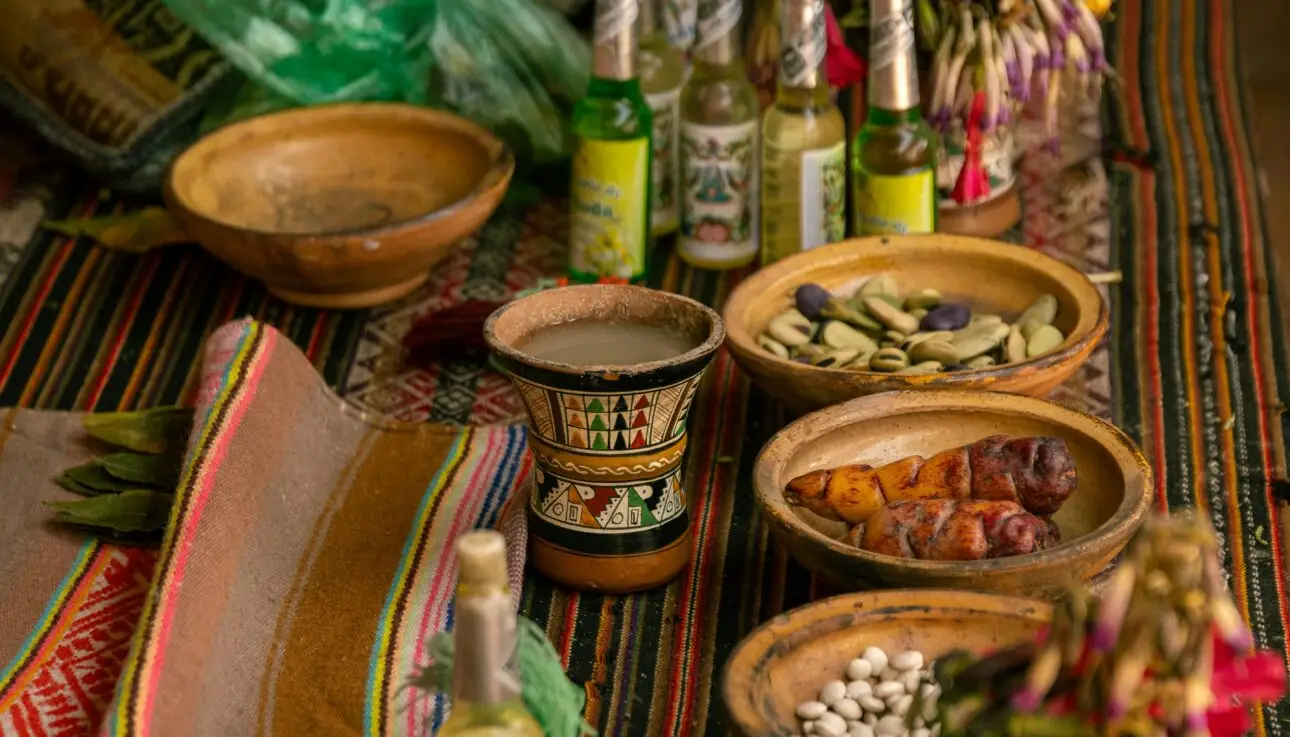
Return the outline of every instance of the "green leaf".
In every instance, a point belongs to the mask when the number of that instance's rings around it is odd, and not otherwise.
[[[166,490],[173,490],[178,481],[180,470],[180,461],[174,456],[131,453],[117,453],[104,456],[94,461],[100,468],[114,478],[137,485],[141,484]]]
[[[140,489],[132,489],[116,494],[106,494],[69,502],[45,502],[56,511],[55,522],[108,530],[117,533],[155,532],[163,529],[169,517],[175,495]]]
[[[180,407],[166,407],[133,412],[118,412],[90,414],[85,417],[84,426],[91,435],[113,445],[139,452],[157,454],[182,451],[193,420],[193,409]]]
[[[92,496],[105,493],[118,493],[138,486],[110,475],[95,460],[83,465],[67,469],[55,480],[58,485],[70,491],[88,496]]]
[[[163,245],[185,242],[191,240],[182,227],[165,208],[153,206],[127,214],[77,220],[45,221],[42,227],[70,237],[88,236],[100,245],[115,250],[133,253],[141,253]]]

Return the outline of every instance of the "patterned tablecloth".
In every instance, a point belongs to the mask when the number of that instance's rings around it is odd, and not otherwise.
[[[1099,108],[1070,107],[1059,158],[1032,151],[1040,135],[1031,120],[1021,130],[1024,220],[1013,238],[1089,272],[1121,271],[1124,280],[1105,289],[1112,311],[1111,331],[1091,361],[1054,398],[1113,420],[1137,440],[1156,468],[1159,506],[1196,505],[1208,511],[1223,538],[1233,590],[1261,645],[1285,651],[1287,621],[1280,491],[1286,484],[1283,438],[1284,352],[1272,333],[1277,324],[1249,145],[1233,75],[1230,5],[1219,0],[1122,1],[1107,42],[1123,84],[1109,89]],[[41,217],[115,212],[134,205],[84,186],[78,177],[8,131],[0,174],[0,406],[101,409],[137,407],[192,399],[199,346],[215,326],[248,313],[275,325],[301,346],[323,376],[358,405],[405,419],[487,424],[523,421],[522,406],[506,380],[473,356],[445,355],[425,370],[403,367],[399,342],[416,316],[469,299],[499,300],[564,267],[565,204],[553,199],[528,208],[508,205],[445,263],[420,293],[402,303],[366,312],[332,313],[290,308],[195,248],[173,248],[138,256],[114,253],[35,229]],[[742,376],[726,353],[719,353],[694,404],[688,474],[696,546],[694,565],[676,583],[632,597],[572,593],[531,575],[526,582],[522,610],[545,626],[574,680],[587,688],[587,718],[605,734],[722,734],[728,723],[718,703],[719,667],[738,640],[758,623],[823,593],[814,580],[770,540],[751,499],[749,477],[756,450],[785,420],[780,410]],[[652,283],[719,306],[746,270],[723,274],[691,270],[663,251],[657,261]],[[1277,735],[1290,728],[1290,705],[1262,707],[1257,731]],[[114,605],[134,607],[142,588],[125,586]],[[102,705],[89,697],[78,707],[89,720]]]

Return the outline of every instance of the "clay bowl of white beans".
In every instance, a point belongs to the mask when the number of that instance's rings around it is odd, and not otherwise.
[[[722,698],[734,725],[746,737],[788,737],[792,735],[819,735],[823,737],[941,737],[934,711],[940,689],[932,674],[935,658],[954,649],[968,649],[981,654],[1031,639],[1051,619],[1051,606],[1034,600],[951,590],[921,589],[856,593],[821,600],[778,616],[755,630],[737,646],[726,664],[722,684]]]

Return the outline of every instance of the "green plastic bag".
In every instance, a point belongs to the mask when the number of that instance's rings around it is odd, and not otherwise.
[[[587,90],[591,55],[586,42],[562,15],[532,0],[165,0],[171,11],[221,51],[248,78],[226,84],[209,110],[203,129],[249,116],[296,105],[349,101],[401,101],[450,109],[494,131],[511,145],[520,161],[540,164],[569,155],[568,117],[573,104]]]

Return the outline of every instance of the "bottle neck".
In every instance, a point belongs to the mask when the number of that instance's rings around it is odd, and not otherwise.
[[[598,0],[596,7],[592,73],[593,78],[608,80],[627,80],[637,77],[636,60],[638,39],[636,30],[639,10],[637,0]]]
[[[912,0],[870,0],[870,20],[871,34],[868,82],[868,101],[870,110],[903,111],[916,110],[920,102],[918,85]]]
[[[740,61],[739,20],[742,10],[742,0],[699,0],[696,18],[696,43],[691,53],[696,66],[702,64],[711,67],[728,67],[736,61]]]
[[[513,666],[516,658],[516,619],[511,607],[511,598],[504,588],[498,586],[476,591],[465,585],[459,587],[455,604],[454,647],[452,693],[453,700],[487,706],[512,701],[520,696],[520,683]]]
[[[780,20],[781,44],[777,86],[777,102],[797,107],[818,106],[829,103],[829,92],[824,65],[826,54],[825,0],[781,0],[782,12]]]

